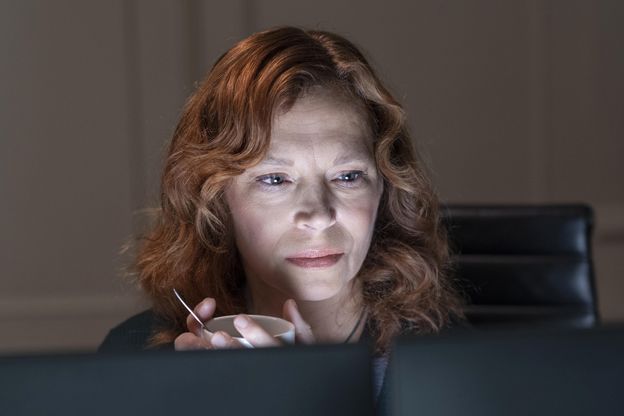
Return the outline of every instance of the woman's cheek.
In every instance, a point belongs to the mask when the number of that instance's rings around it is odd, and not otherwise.
[[[244,197],[246,200],[260,208],[265,207],[269,207],[282,206],[288,203],[292,196],[292,192],[288,192],[291,190],[280,189],[274,190],[267,189],[259,185],[250,188]]]

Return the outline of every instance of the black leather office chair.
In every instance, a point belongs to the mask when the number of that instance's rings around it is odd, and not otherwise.
[[[584,205],[520,206],[494,206],[448,205],[443,210],[444,221],[448,228],[451,247],[454,253],[456,279],[468,302],[466,313],[469,322],[477,327],[522,325],[570,327],[590,327],[598,322],[597,305],[591,251],[591,239],[593,216],[591,207]]]

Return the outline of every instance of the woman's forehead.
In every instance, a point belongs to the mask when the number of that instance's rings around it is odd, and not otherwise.
[[[372,151],[372,133],[367,115],[361,105],[345,98],[343,94],[336,94],[329,90],[315,90],[298,99],[287,112],[280,112],[274,119],[271,131],[271,140],[269,153],[280,148],[305,147],[317,144],[322,144],[342,153],[350,149],[368,152]]]
[[[334,88],[315,87],[310,89],[304,94],[287,107],[276,113],[273,124],[278,122],[285,123],[294,119],[311,122],[317,117],[324,117],[329,120],[341,121],[338,119],[351,120],[355,119],[359,122],[369,123],[366,111],[362,102],[354,97],[344,92]]]
[[[270,149],[268,154],[257,166],[284,166],[288,167],[297,165],[302,161],[323,159],[324,163],[333,166],[359,162],[365,164],[373,163],[373,154],[364,146],[359,147],[335,146],[327,146],[323,144],[308,143],[299,145],[295,144],[282,146],[276,148]]]
[[[318,129],[303,130],[273,130],[269,147],[264,163],[287,165],[292,165],[294,160],[318,156],[334,166],[356,160],[369,161],[373,158],[373,148],[372,137],[364,130],[355,131],[354,129],[332,129],[320,124]]]

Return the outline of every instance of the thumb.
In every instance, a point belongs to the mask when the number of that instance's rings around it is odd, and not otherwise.
[[[283,310],[283,317],[294,324],[295,327],[296,343],[309,344],[315,343],[315,337],[310,326],[303,318],[299,311],[295,301],[293,299],[289,299],[284,303]]]

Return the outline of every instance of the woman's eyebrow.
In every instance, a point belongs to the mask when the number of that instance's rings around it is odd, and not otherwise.
[[[369,154],[359,152],[357,153],[344,154],[337,157],[334,160],[333,165],[339,165],[354,162],[370,163],[372,159]]]
[[[333,162],[333,165],[338,165],[353,162],[357,162],[368,163],[371,161],[371,157],[367,154],[358,152],[358,153],[343,154],[336,157]],[[294,164],[293,160],[281,158],[269,155],[269,156],[259,163],[259,165],[266,165],[289,166],[293,166]]]
[[[270,165],[289,166],[293,166],[294,162],[291,160],[280,158],[275,157],[273,156],[269,156],[259,163],[261,164],[259,165]]]

